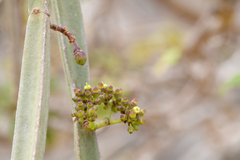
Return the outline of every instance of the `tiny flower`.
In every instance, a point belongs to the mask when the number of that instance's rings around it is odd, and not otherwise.
[[[132,109],[135,113],[139,113],[140,112],[140,108],[137,106],[136,106]]]
[[[88,85],[87,81],[85,87],[84,85],[84,90],[91,90],[91,86],[89,85]]]

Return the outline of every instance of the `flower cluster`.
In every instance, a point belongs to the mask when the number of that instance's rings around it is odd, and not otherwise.
[[[78,105],[75,108],[76,111],[71,116],[76,118],[74,119],[77,121],[87,130],[95,131],[95,130],[105,126],[114,124],[119,123],[124,123],[128,125],[128,131],[131,135],[133,132],[138,130],[138,126],[144,124],[145,120],[141,117],[146,113],[146,109],[140,109],[137,105],[137,99],[134,99],[130,102],[127,97],[122,98],[122,89],[118,88],[114,90],[112,86],[109,86],[100,82],[99,82],[97,86],[92,89],[90,85],[86,84],[83,91],[77,88],[73,90],[75,94],[77,96],[71,99]],[[98,116],[97,112],[100,106],[105,110],[105,118],[97,124],[95,120]],[[111,119],[111,112],[115,113],[120,112],[121,114],[119,119]]]

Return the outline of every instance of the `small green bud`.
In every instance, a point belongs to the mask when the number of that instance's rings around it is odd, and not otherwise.
[[[105,85],[104,83],[103,88],[101,88],[102,93],[103,92],[106,92],[106,88],[108,87],[106,83]]]
[[[86,97],[90,97],[92,95],[90,90],[85,90],[85,95]]]
[[[76,111],[83,110],[85,109],[82,107],[80,107],[76,106],[75,109]]]
[[[131,105],[132,104],[135,106],[137,106],[138,102],[139,101],[135,98],[131,101]]]
[[[84,90],[91,90],[91,86],[89,85],[88,85],[87,81],[85,87],[84,85]]]
[[[74,58],[76,63],[80,65],[84,65],[86,63],[87,59],[86,53],[78,47],[75,47],[74,52]]]
[[[107,87],[106,90],[108,94],[112,94],[113,92],[113,87],[111,85]]]
[[[125,107],[123,106],[118,106],[117,109],[119,111],[125,111]]]
[[[76,114],[74,113],[71,114],[72,117],[76,117]]]
[[[141,109],[139,113],[139,116],[143,116],[146,112],[146,110],[145,109]]]
[[[85,104],[81,101],[78,102],[78,107],[83,107],[84,105]]]
[[[100,90],[104,88],[104,84],[101,82],[100,81],[97,85],[97,86]]]
[[[91,116],[88,118],[89,122],[94,122],[95,121],[95,117],[93,116]]]
[[[92,91],[92,94],[94,98],[98,97],[100,94],[100,89],[98,87],[94,87]]]
[[[125,114],[121,114],[120,117],[121,121],[125,122],[126,120],[127,122],[127,115]]]
[[[94,108],[90,108],[88,111],[88,115],[93,116],[95,113],[96,112]]]
[[[145,119],[141,118],[140,117],[139,121],[141,125],[145,123]]]
[[[75,95],[81,90],[77,88],[76,88],[74,90]]]
[[[118,97],[116,100],[117,103],[120,103],[122,100],[122,98]]]
[[[135,131],[138,131],[138,125],[134,124],[132,125]]]
[[[134,129],[131,123],[128,128],[128,131],[131,135],[133,133]]]
[[[129,117],[132,119],[135,119],[136,117],[136,112],[132,111],[129,113]]]
[[[125,107],[128,106],[128,99],[129,98],[125,97],[122,99],[122,103]]]
[[[105,93],[101,93],[101,96],[100,94],[99,98],[103,103],[106,103],[107,102],[106,95]]]
[[[116,99],[117,99],[121,97],[122,95],[122,89],[121,88],[117,88],[114,93],[115,100]]]
[[[94,103],[95,105],[99,105],[103,102],[99,99],[101,98],[95,98]]]
[[[98,116],[96,113],[92,116],[95,118],[99,117]]]
[[[135,113],[139,113],[140,112],[140,108],[137,106],[136,106],[132,109]]]
[[[125,114],[129,115],[131,110],[128,108],[125,110]]]
[[[81,97],[83,98],[85,95],[84,91],[83,90],[79,90],[76,94],[76,96]]]
[[[97,111],[98,111],[98,107],[97,106],[93,106],[94,110]]]
[[[121,106],[118,106],[116,107],[117,111],[121,111]]]
[[[76,117],[80,118],[83,117],[84,113],[84,111],[80,110],[77,112],[75,112]]]
[[[113,95],[112,94],[108,94],[107,97],[107,99],[108,101],[112,99],[113,97]]]
[[[77,97],[72,98],[73,101],[77,103],[79,101],[81,101],[81,98]]]
[[[90,102],[87,103],[87,108],[89,108],[93,107],[93,104]]]

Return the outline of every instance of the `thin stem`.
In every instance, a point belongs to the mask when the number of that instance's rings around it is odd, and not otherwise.
[[[62,33],[66,36],[68,37],[69,41],[69,43],[72,43],[73,42],[75,47],[76,43],[75,40],[75,36],[74,36],[69,32],[65,26],[63,27],[61,27],[57,25],[50,23],[50,29],[55,30],[53,31],[58,31]]]
[[[109,123],[107,123],[106,120],[102,120],[102,121],[96,124],[96,126],[95,130],[96,130],[105,126],[110,125],[117,124],[118,123],[122,123],[124,122],[120,120],[122,119],[114,119],[109,121],[111,122]]]
[[[110,100],[107,104],[107,108],[106,111],[107,109],[106,115],[106,119],[107,117],[109,121],[111,119],[111,115],[112,109],[111,111],[112,104],[112,100]]]

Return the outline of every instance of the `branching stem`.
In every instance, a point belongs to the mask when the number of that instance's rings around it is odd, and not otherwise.
[[[110,125],[117,124],[118,123],[122,123],[124,122],[119,119],[112,119],[114,120],[110,120],[110,123],[107,123],[106,120],[102,120],[102,121],[96,124],[96,126],[95,130],[96,130],[105,126]]]

